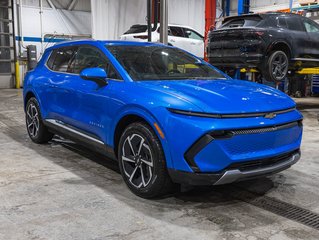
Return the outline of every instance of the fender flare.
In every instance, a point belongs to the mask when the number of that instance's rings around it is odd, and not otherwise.
[[[109,139],[107,139],[107,142],[114,148],[115,144],[114,141],[115,131],[118,124],[123,118],[129,115],[135,115],[142,118],[143,119],[149,124],[157,136],[161,143],[165,156],[166,160],[166,164],[168,168],[173,168],[173,164],[170,151],[169,145],[166,137],[163,139],[160,136],[158,132],[154,127],[154,123],[157,123],[158,125],[161,129],[164,134],[165,137],[166,135],[165,130],[165,129],[161,123],[151,112],[146,109],[139,107],[141,106],[134,105],[130,105],[128,106],[124,106],[126,107],[119,112],[121,113],[117,115],[116,120],[115,118],[111,127],[110,128],[110,132],[113,134],[109,134]]]

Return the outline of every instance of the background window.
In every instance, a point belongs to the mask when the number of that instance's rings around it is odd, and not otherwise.
[[[177,27],[170,27],[170,35],[177,37],[184,37],[184,33],[182,29],[183,28]]]
[[[197,33],[190,29],[184,28],[184,32],[186,36],[187,37],[191,39],[199,40],[203,40],[203,37]]]

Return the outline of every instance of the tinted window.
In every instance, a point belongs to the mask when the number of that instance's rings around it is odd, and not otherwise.
[[[201,35],[190,29],[184,28],[184,30],[185,36],[191,39],[199,40],[203,40],[203,37]]]
[[[278,17],[276,18],[277,20],[277,25],[278,27],[288,29],[287,23],[285,17]]]
[[[170,35],[178,37],[184,37],[184,33],[182,28],[178,27],[170,27]]]
[[[108,62],[104,56],[104,54],[99,51],[99,50],[92,47],[81,47],[74,58],[71,62],[69,66],[68,72],[79,74],[82,70],[86,68],[90,68],[99,67],[105,69],[107,72],[108,68]]]
[[[305,20],[304,22],[304,26],[305,26],[307,32],[319,32],[319,25],[316,23],[309,20]]]
[[[289,16],[280,16],[276,17],[277,21],[277,25],[278,27],[288,29],[294,31],[304,31],[304,29],[299,19],[300,18]]]
[[[181,80],[190,79],[213,80],[217,78],[221,79],[225,79],[226,77],[213,68],[202,62],[202,61],[183,51],[175,48],[152,46],[147,47],[141,46],[108,46],[109,50],[124,68],[133,80],[141,81],[146,80]]]
[[[299,18],[293,17],[286,17],[286,21],[287,23],[288,29],[295,31],[304,31],[304,29],[301,23]]]
[[[62,48],[53,50],[49,59],[47,63],[47,65],[51,70],[56,71],[63,72],[67,72],[69,66],[70,60],[74,57],[78,47],[65,47],[67,48]]]
[[[146,32],[147,30],[147,25],[133,25],[129,30],[124,33],[125,34],[141,33]]]

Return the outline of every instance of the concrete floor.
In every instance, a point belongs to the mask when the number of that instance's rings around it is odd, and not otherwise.
[[[319,125],[316,117],[319,112],[319,98],[297,99],[305,117],[304,124],[304,136],[302,148],[302,158],[299,163],[287,170],[274,176],[257,180],[218,187],[196,188],[159,200],[144,200],[133,195],[124,184],[118,171],[117,164],[67,141],[57,139],[46,145],[36,145],[29,140],[26,132],[22,102],[22,92],[18,90],[0,90],[0,240],[19,239],[151,239],[241,239],[249,240],[260,239],[319,239],[319,231],[312,228],[278,215],[255,203],[256,199],[267,199],[275,202],[288,203],[294,206],[305,208],[319,215]]]

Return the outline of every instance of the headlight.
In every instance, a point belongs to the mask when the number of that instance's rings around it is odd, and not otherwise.
[[[218,114],[214,114],[198,112],[184,110],[180,110],[171,108],[167,108],[168,110],[169,111],[173,113],[178,114],[190,116],[204,117],[209,118],[222,118],[222,115]]]

